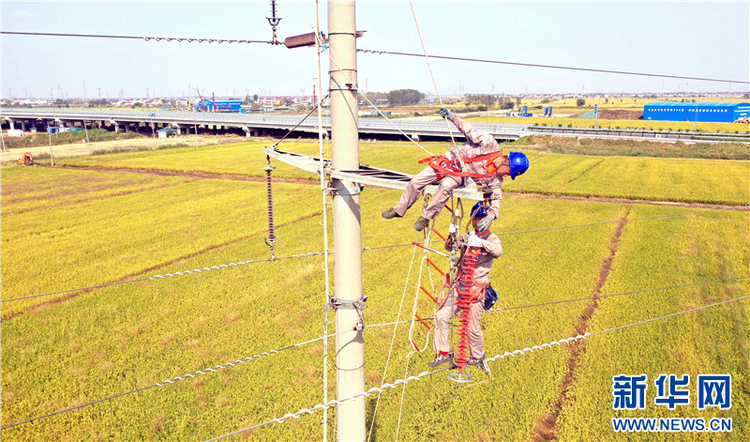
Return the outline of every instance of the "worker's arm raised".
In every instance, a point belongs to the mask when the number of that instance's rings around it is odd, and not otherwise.
[[[484,249],[494,258],[498,258],[503,254],[503,250],[501,242],[498,236],[494,234],[490,234],[488,238],[483,241]]]
[[[463,133],[470,142],[485,149],[485,153],[487,152],[502,151],[502,149],[491,134],[481,131],[475,128],[469,123],[454,114],[451,120],[461,133]]]

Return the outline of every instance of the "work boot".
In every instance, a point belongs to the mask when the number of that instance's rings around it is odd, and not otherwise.
[[[483,357],[478,359],[473,357],[472,357],[467,361],[467,365],[475,366],[489,376],[491,376],[491,371],[485,357]]]
[[[434,368],[439,366],[447,362],[452,362],[453,358],[453,353],[448,353],[447,355],[443,355],[439,353],[438,353],[434,360],[428,364],[429,367]]]
[[[417,222],[414,223],[414,227],[416,231],[421,231],[430,225],[430,220],[422,216],[420,216],[417,221]]]
[[[382,217],[386,219],[401,218],[402,216],[397,213],[394,208],[389,208],[388,210],[382,213]]]

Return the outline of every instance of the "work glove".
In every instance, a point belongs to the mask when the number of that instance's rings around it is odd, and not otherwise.
[[[453,112],[448,109],[444,107],[441,107],[438,112],[441,116],[450,120],[452,120],[455,115]]]
[[[492,222],[495,219],[493,215],[489,214],[488,215],[479,221],[477,225],[480,231],[485,231],[489,230]]]
[[[473,247],[483,248],[483,244],[481,238],[480,238],[472,232],[470,232],[469,235],[467,243],[468,246]]]
[[[449,234],[453,234],[458,232],[459,228],[457,225],[453,224],[449,224],[449,226],[448,230]]]

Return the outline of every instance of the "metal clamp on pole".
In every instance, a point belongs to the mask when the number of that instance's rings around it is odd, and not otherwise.
[[[364,296],[358,300],[341,300],[334,297],[330,298],[327,308],[334,309],[355,309],[359,315],[359,319],[354,327],[354,331],[362,331],[364,328],[363,308],[367,307],[366,303],[368,296]]]
[[[330,188],[326,189],[327,195],[351,196],[360,194],[364,190],[365,186],[363,185],[359,185],[354,188],[347,188],[343,187],[339,188]]]
[[[341,300],[337,298],[333,297],[329,300],[328,308],[335,309],[351,309],[362,310],[367,307],[366,302],[368,298],[367,296],[364,296],[358,300]]]

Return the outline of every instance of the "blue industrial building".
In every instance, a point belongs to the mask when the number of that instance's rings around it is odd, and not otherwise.
[[[730,123],[742,118],[746,118],[750,117],[750,103],[657,103],[645,104],[643,119],[655,121],[678,121],[701,122],[726,122]]]
[[[215,102],[212,100],[203,100],[198,103],[197,109],[198,111],[217,112],[241,112],[242,100],[216,100]],[[215,109],[213,108],[215,103]]]

